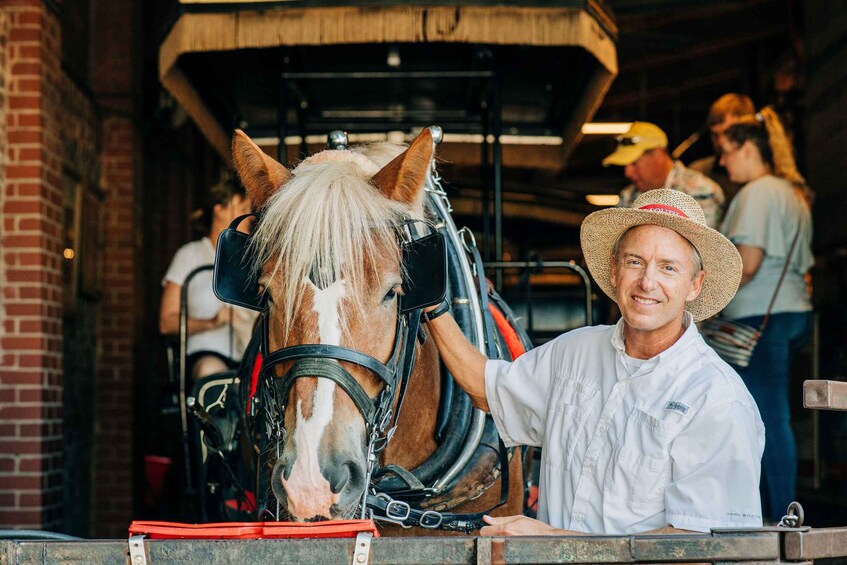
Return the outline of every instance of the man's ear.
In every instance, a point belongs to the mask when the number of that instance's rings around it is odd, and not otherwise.
[[[690,302],[694,300],[698,297],[702,290],[702,286],[705,279],[705,271],[701,269],[694,277],[692,280],[692,287],[686,299],[687,302]]]

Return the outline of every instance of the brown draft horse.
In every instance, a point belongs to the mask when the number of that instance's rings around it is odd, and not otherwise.
[[[333,344],[359,351],[386,363],[392,352],[403,275],[396,226],[407,218],[424,219],[424,184],[434,151],[431,133],[427,129],[401,154],[402,147],[380,144],[347,150],[327,150],[308,158],[291,171],[262,152],[248,136],[237,130],[233,140],[234,163],[255,207],[263,216],[252,238],[260,272],[260,284],[269,297],[268,336],[270,351],[302,344]],[[284,407],[285,441],[271,477],[272,490],[289,518],[299,521],[356,517],[366,485],[366,424],[350,396],[329,378],[297,378]],[[380,464],[392,463],[411,470],[422,463],[437,448],[434,436],[440,392],[440,364],[434,340],[417,343],[417,357],[395,433],[380,457]],[[510,500],[494,513],[501,516],[522,513],[522,477],[519,453],[515,452],[510,464]],[[501,493],[498,481],[474,501],[468,495],[452,513],[482,511],[495,505]],[[373,399],[384,385],[374,374],[358,365],[341,361],[343,366]],[[276,366],[275,375],[283,375],[291,365],[291,361]],[[480,483],[479,474],[464,481]],[[480,473],[491,477],[491,466]],[[432,533],[416,528],[415,534]]]

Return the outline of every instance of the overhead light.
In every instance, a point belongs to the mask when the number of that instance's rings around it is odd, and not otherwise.
[[[620,199],[619,195],[613,194],[590,194],[586,196],[587,202],[593,205],[598,206],[604,206],[609,207],[618,205]]]
[[[400,55],[399,50],[396,46],[393,46],[388,49],[387,59],[386,62],[389,67],[395,68],[401,66],[401,59]]]
[[[585,135],[618,135],[625,134],[630,128],[633,122],[588,122],[582,125],[581,133]]]
[[[501,144],[506,145],[550,145],[554,146],[558,145],[562,145],[564,139],[560,136],[550,136],[510,135],[501,135],[500,140]],[[493,136],[491,136],[491,141],[493,144]]]

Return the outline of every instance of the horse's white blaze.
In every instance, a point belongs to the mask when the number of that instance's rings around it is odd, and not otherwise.
[[[322,344],[340,345],[341,334],[340,305],[346,293],[344,280],[338,280],[323,290],[319,289],[310,283],[314,292],[314,304],[313,309],[318,315],[319,333]]]
[[[287,481],[283,479],[283,485],[289,497],[289,510],[296,518],[307,519],[316,516],[330,517],[330,507],[339,501],[339,494],[333,494],[329,483],[322,475],[319,462],[319,449],[323,434],[333,415],[333,398],[336,384],[328,379],[318,379],[313,399],[310,419],[303,418],[300,400],[297,405],[294,439],[296,450],[295,462]],[[321,344],[340,345],[341,332],[340,304],[345,294],[344,280],[340,280],[322,290],[309,283],[313,292],[314,302],[313,310],[318,314],[319,335]]]

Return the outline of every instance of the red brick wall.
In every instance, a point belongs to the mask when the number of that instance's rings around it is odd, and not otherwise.
[[[61,71],[61,24],[42,0],[0,0],[0,257],[0,527],[61,528],[62,428],[62,288],[61,267],[63,243],[62,166],[66,165],[88,185],[98,185],[104,191],[106,235],[103,281],[104,293],[98,310],[96,387],[92,473],[91,535],[123,537],[133,512],[133,385],[137,330],[140,310],[138,303],[138,198],[139,136],[133,116],[136,96],[133,31],[136,3],[91,0],[91,25],[93,45],[91,60],[91,98]]]
[[[7,78],[9,71],[7,63],[7,49],[9,17],[5,10],[0,9],[0,219],[2,219],[5,191],[5,180],[6,152],[1,149],[7,147],[6,121],[7,106]],[[2,253],[2,247],[0,247],[0,281],[5,281],[5,264]],[[0,320],[5,319],[4,301],[0,289]],[[0,221],[0,239],[4,236],[4,221]],[[2,342],[0,342],[0,366],[2,366]],[[4,328],[0,322],[0,338],[4,333]],[[2,506],[3,495],[0,495],[0,506]],[[4,394],[0,391],[0,403]],[[2,463],[0,463],[0,472],[2,472]]]
[[[5,118],[5,176],[3,190],[0,260],[2,264],[2,333],[0,337],[0,519],[0,525],[52,529],[61,522],[61,394],[62,342],[61,230],[62,220],[61,159],[57,114],[60,110],[60,27],[56,17],[39,2],[20,2],[0,4],[6,23],[5,63],[7,70]]]

